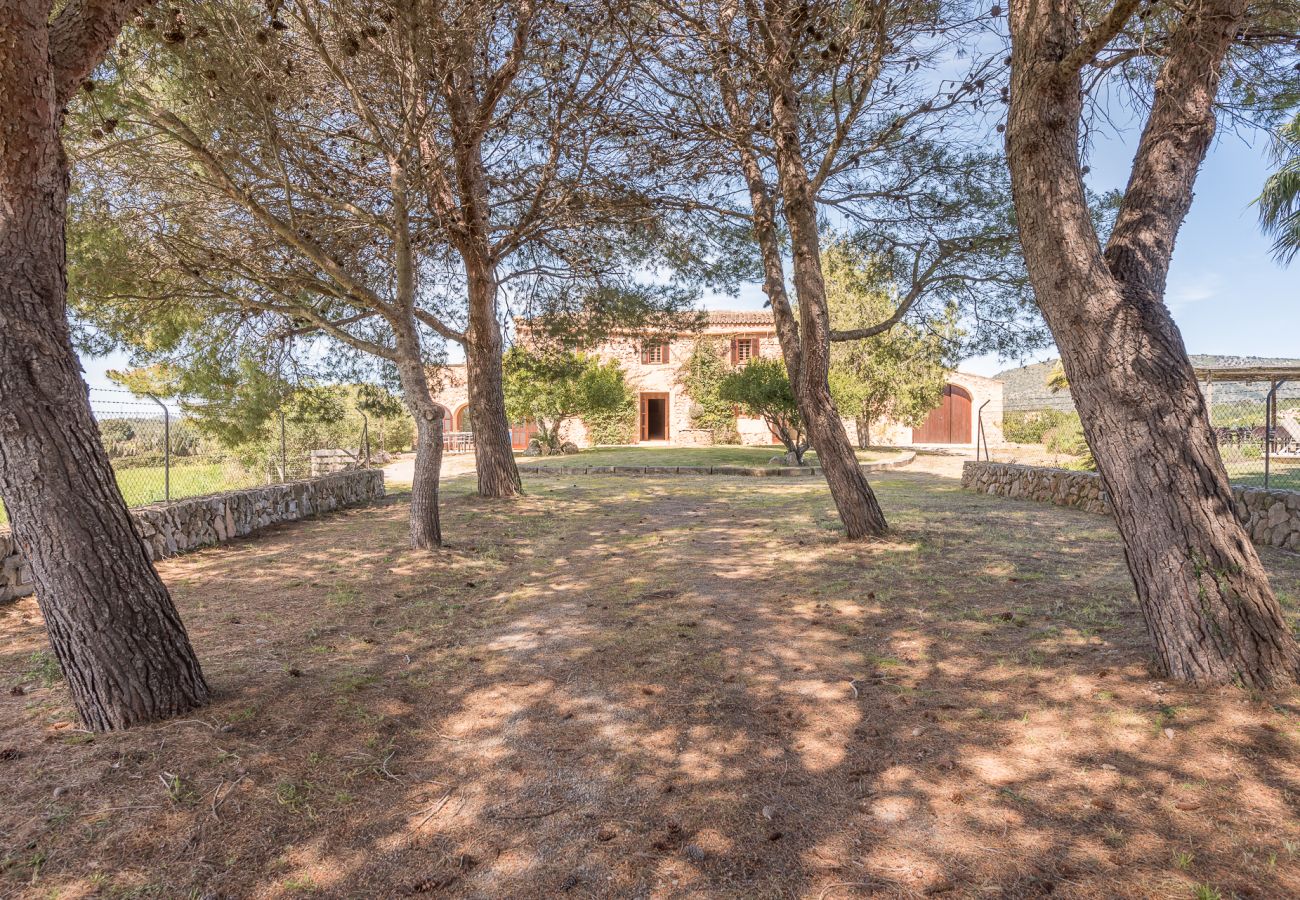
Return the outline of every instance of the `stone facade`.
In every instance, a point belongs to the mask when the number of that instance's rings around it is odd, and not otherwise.
[[[1097,474],[1050,468],[969,460],[964,464],[962,482],[964,488],[987,494],[1052,503],[1109,515],[1109,503]],[[1257,545],[1300,551],[1300,492],[1234,486],[1232,490],[1237,516]]]
[[[624,371],[630,390],[638,397],[644,393],[668,394],[669,443],[699,444],[703,440],[691,426],[691,398],[677,381],[679,368],[688,360],[699,337],[720,341],[725,353],[733,338],[755,338],[758,356],[778,359],[783,357],[770,311],[711,311],[702,333],[679,335],[669,342],[667,354],[661,363],[643,363],[641,338],[634,335],[617,335],[592,351],[603,361],[616,360]],[[985,433],[990,445],[1001,445],[1002,385],[996,380],[954,371],[948,374],[948,382],[965,390],[971,397],[971,431],[973,446],[979,407],[987,401],[984,411]],[[434,399],[445,411],[445,428],[450,431],[468,430],[466,410],[468,395],[465,368],[463,364],[444,367],[435,377]],[[913,428],[882,420],[872,425],[871,442],[880,445],[907,446],[913,444]],[[741,442],[748,445],[779,445],[763,419],[741,415],[736,422]],[[581,421],[567,422],[561,436],[583,448],[591,445],[588,434]],[[856,426],[852,419],[844,420],[850,439],[856,441]]]
[[[270,526],[377,500],[385,496],[383,471],[375,469],[357,469],[321,477],[135,508],[131,512],[150,558],[156,560],[249,535]],[[30,570],[22,558],[9,531],[0,531],[0,603],[30,594],[32,590]]]
[[[963,446],[974,446],[977,439],[981,406],[985,438],[989,446],[1001,446],[1004,442],[1001,425],[1003,414],[1003,385],[996,379],[953,370],[946,375],[946,383],[964,389],[970,396],[970,444]],[[892,446],[910,446],[915,444],[912,427],[888,420],[882,420],[872,424],[871,443]],[[846,422],[851,438],[856,439],[856,428],[854,422]]]

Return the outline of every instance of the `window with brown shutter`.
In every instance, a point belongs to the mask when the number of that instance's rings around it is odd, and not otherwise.
[[[741,365],[757,355],[757,339],[750,337],[737,337],[732,339],[732,365]]]
[[[649,365],[659,365],[667,363],[668,359],[668,346],[666,342],[662,341],[655,342],[646,342],[642,344],[641,358],[642,364]]]

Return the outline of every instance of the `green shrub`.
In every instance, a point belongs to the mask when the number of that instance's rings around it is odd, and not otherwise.
[[[586,427],[590,443],[594,445],[623,445],[637,442],[636,425],[636,407],[634,401],[631,400],[620,410],[591,413],[583,416],[583,423]]]
[[[1002,429],[1004,437],[1007,441],[1015,443],[1038,444],[1045,443],[1045,433],[1071,422],[1078,423],[1078,417],[1076,413],[1058,410],[1047,409],[1032,411],[1012,411],[1004,413]]]
[[[1045,432],[1042,443],[1049,452],[1064,454],[1078,458],[1077,463],[1066,467],[1089,471],[1096,470],[1096,464],[1083,432],[1082,425],[1076,413],[1067,420]]]

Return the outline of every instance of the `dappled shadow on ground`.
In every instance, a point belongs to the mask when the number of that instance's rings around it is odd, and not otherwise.
[[[76,732],[62,687],[41,685],[39,614],[29,600],[0,614],[0,686],[24,690],[0,699],[0,896],[277,896],[636,897],[1193,896],[1197,886],[1250,897],[1300,894],[1295,698],[1182,691],[1147,674],[1146,641],[1111,525],[1090,514],[961,493],[950,479],[894,473],[879,482],[895,531],[886,542],[842,543],[825,486],[797,480],[550,477],[529,480],[529,496],[507,504],[475,500],[466,481],[448,486],[446,551],[431,556],[401,550],[405,508],[400,502],[285,528],[267,536],[162,564],[219,698],[195,719],[104,737]],[[1290,605],[1300,592],[1300,559],[1268,554],[1276,588]]]

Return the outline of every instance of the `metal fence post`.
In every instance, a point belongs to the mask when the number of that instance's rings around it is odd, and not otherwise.
[[[977,414],[977,433],[976,460],[979,461],[980,457],[980,443],[982,442],[984,446],[984,457],[986,461],[991,461],[984,429],[982,418],[983,410],[991,400],[985,400],[978,409]]]
[[[1270,485],[1271,453],[1271,447],[1275,424],[1276,394],[1278,382],[1274,379],[1266,396],[1264,434],[1264,489],[1268,489]]]
[[[163,410],[164,420],[164,499],[166,503],[170,501],[170,417],[168,408],[159,398],[152,394],[146,395]]]
[[[287,481],[287,459],[285,417],[282,409],[279,413],[280,445],[280,482],[283,483]]]

